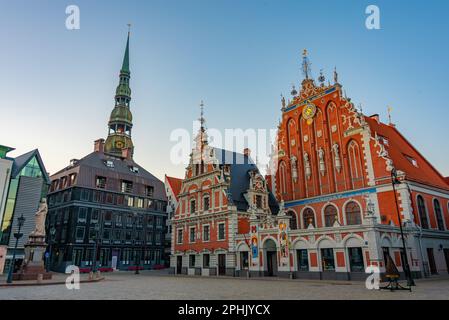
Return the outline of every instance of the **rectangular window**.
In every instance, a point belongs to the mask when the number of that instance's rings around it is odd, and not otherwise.
[[[96,188],[105,189],[106,185],[106,181],[107,181],[106,177],[98,176],[96,178]]]
[[[150,186],[146,186],[146,196],[152,198],[154,195],[154,187]]]
[[[107,240],[106,241],[110,240],[111,236],[111,229],[104,229],[103,232],[103,240]]]
[[[195,213],[196,211],[196,202],[195,200],[191,200],[190,203],[190,213]]]
[[[87,208],[79,208],[78,217],[77,221],[81,223],[85,223],[87,218]]]
[[[77,227],[76,230],[76,240],[84,240],[85,232],[85,227]]]
[[[99,215],[99,209],[95,209],[92,211],[90,223],[93,224],[94,224],[98,223]]]
[[[190,230],[189,234],[190,234],[189,238],[189,242],[191,243],[195,242],[195,227],[190,227],[189,232]]]
[[[114,232],[114,240],[117,241],[121,241],[122,237],[122,230],[118,229],[115,229]]]
[[[156,245],[160,245],[161,243],[161,234],[162,233],[159,232],[155,233],[155,241]]]
[[[149,231],[151,232],[147,232],[146,235],[146,243],[148,244],[152,244],[153,242],[153,232]]]
[[[348,248],[349,259],[350,267],[351,272],[364,272],[365,268],[364,267],[363,255],[362,248],[358,247],[354,247],[356,248]]]
[[[125,196],[125,200],[127,204],[127,206],[132,207],[134,206],[134,197],[129,196]]]
[[[309,271],[308,252],[308,250],[306,249],[300,249],[302,250],[297,250],[297,259],[298,271]]]
[[[113,204],[113,194],[111,193],[107,193],[106,196],[106,203],[111,204]]]
[[[80,198],[82,201],[89,201],[90,191],[86,189],[82,189],[81,191]]]
[[[260,195],[256,195],[256,207],[258,208],[262,208],[262,196]]]
[[[112,221],[112,211],[106,211],[104,214],[104,224],[107,225],[111,225]]]
[[[190,268],[194,268],[195,266],[195,261],[196,255],[189,255],[189,266]]]
[[[142,198],[138,198],[137,201],[137,207],[139,208],[143,208],[144,206],[144,199]]]
[[[203,254],[203,268],[209,268],[210,266],[210,255],[208,254]]]
[[[219,223],[218,226],[218,240],[225,240],[225,223]]]
[[[321,254],[323,271],[335,271],[335,264],[334,257],[334,253],[332,248],[324,248],[326,249],[321,249]]]
[[[178,244],[182,244],[183,242],[183,229],[178,229],[177,232],[177,242]]]
[[[204,211],[208,211],[210,207],[210,200],[209,196],[205,196],[207,197],[204,197]]]
[[[210,241],[210,226],[208,225],[204,225],[203,228],[203,241],[206,242]]]
[[[130,181],[122,180],[121,185],[121,192],[126,193],[132,193],[133,187],[133,183]]]

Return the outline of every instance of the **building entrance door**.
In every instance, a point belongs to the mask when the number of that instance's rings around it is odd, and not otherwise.
[[[119,254],[118,250],[113,250],[112,253],[111,266],[113,270],[117,270],[118,258]]]
[[[267,266],[268,276],[275,276],[277,272],[277,252],[275,251],[267,251]]]
[[[437,270],[436,266],[433,252],[433,248],[427,248],[427,253],[429,262],[430,270],[431,274],[437,274]]]
[[[182,270],[182,256],[177,256],[176,274],[181,274]]]
[[[449,274],[449,249],[445,248],[447,249],[443,249],[444,254],[446,263],[447,271]]]
[[[218,257],[218,274],[221,275],[226,275],[226,255],[224,254],[219,254]]]

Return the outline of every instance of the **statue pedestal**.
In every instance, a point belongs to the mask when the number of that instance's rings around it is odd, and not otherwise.
[[[19,273],[13,275],[13,280],[37,280],[41,278],[41,276],[43,280],[51,279],[53,275],[45,270],[44,255],[46,251],[47,246],[45,242],[45,236],[42,235],[30,234],[28,242],[24,245],[25,257],[25,262],[21,269]]]

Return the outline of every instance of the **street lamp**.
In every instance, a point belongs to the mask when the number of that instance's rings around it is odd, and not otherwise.
[[[401,182],[398,178],[397,172],[395,168],[393,168],[391,172],[391,178],[394,195],[395,200],[396,208],[400,230],[402,242],[404,257],[404,271],[407,278],[407,284],[410,288],[410,286],[415,286],[414,280],[413,279],[411,273],[410,267],[408,261],[407,249],[406,248],[405,239],[403,231],[401,215],[400,214],[398,202],[397,198],[395,185],[397,184],[401,184]]]
[[[135,245],[135,274],[139,274],[140,261],[139,263],[138,259],[138,254],[137,245]],[[134,219],[135,231],[137,235],[138,229],[137,231],[138,214],[136,213],[134,213]],[[136,238],[134,241],[136,242]]]
[[[18,242],[19,240],[23,235],[23,233],[21,233],[21,229],[23,226],[26,219],[23,217],[23,213],[18,219],[18,229],[17,233],[14,233],[14,237],[16,238],[15,246],[13,251],[13,255],[8,274],[7,283],[12,283],[13,279],[13,272],[15,264],[16,252],[18,246]]]
[[[49,247],[49,249],[46,256],[47,258],[47,272],[50,272],[51,267],[52,249],[52,245],[54,237],[56,233],[56,229],[53,225],[50,230]]]
[[[93,257],[93,264],[92,271],[94,274],[98,271],[96,270],[97,268],[96,264],[97,260],[97,252],[99,233],[100,229],[98,224],[96,224],[94,228],[95,232],[95,239]]]

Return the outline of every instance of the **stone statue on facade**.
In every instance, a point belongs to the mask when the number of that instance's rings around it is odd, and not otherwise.
[[[41,200],[38,210],[35,214],[35,227],[34,231],[30,234],[33,236],[40,236],[45,237],[46,233],[45,232],[45,222],[48,211],[48,206],[45,198]]]

